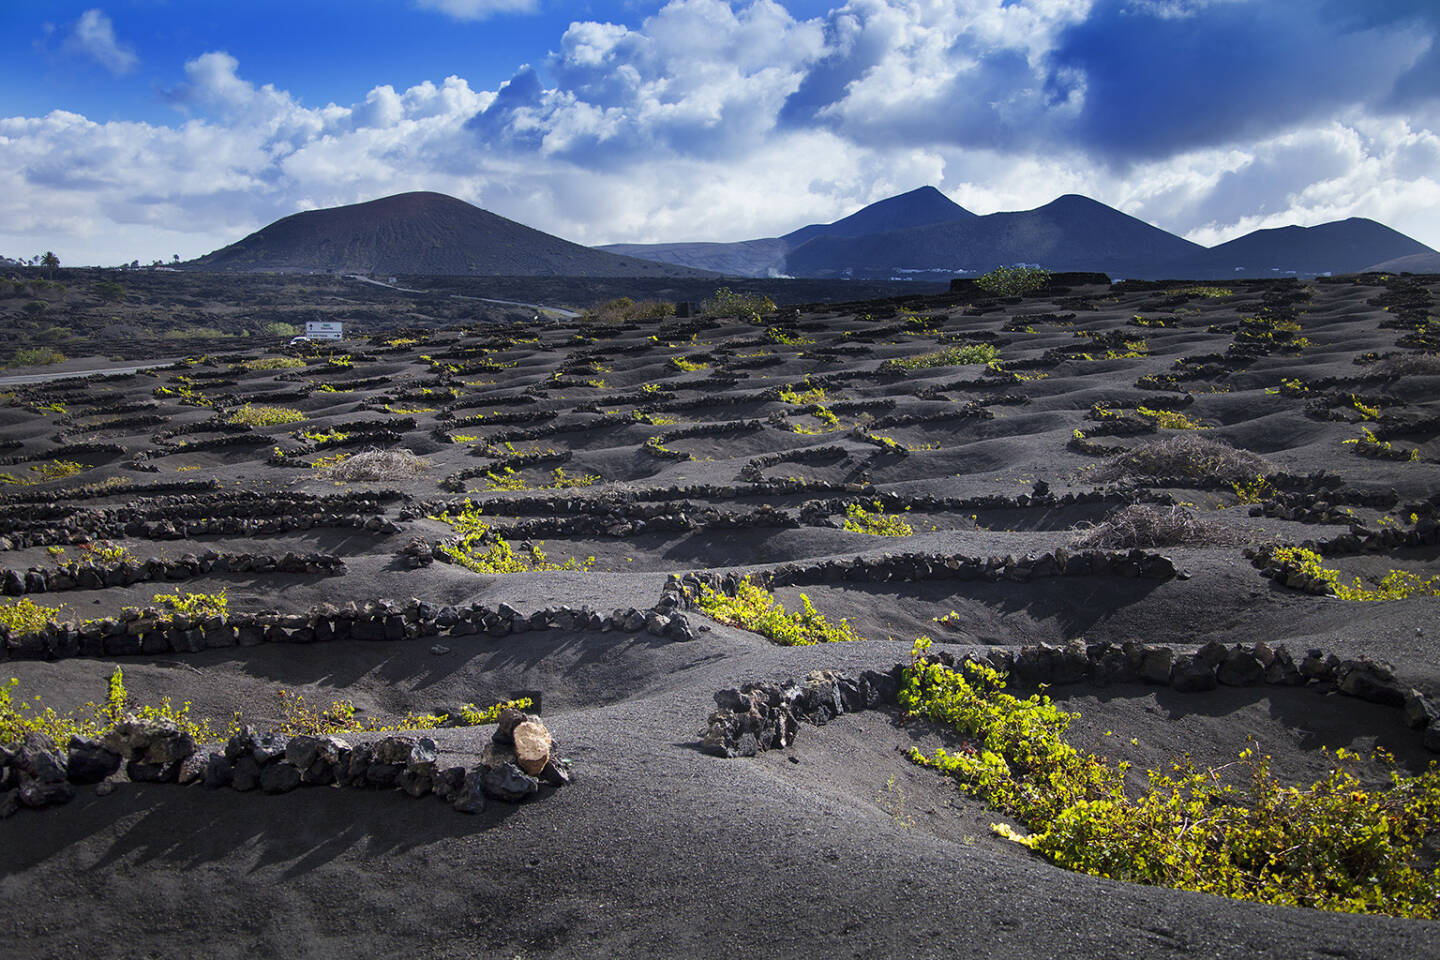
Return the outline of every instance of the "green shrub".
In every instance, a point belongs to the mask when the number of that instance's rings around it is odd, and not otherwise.
[[[46,463],[33,465],[28,469],[37,475],[29,480],[30,483],[41,483],[69,477],[81,472],[86,468],[78,462],[67,460],[53,460]]]
[[[265,324],[261,329],[262,333],[269,336],[280,337],[292,337],[300,334],[301,331],[299,327],[288,323],[273,321]]]
[[[856,503],[847,506],[843,530],[877,536],[911,536],[914,532],[914,528],[898,514],[886,514],[878,501],[873,504],[873,512],[867,511],[863,505]]]
[[[790,333],[778,326],[766,326],[765,331],[765,339],[772,344],[795,346],[811,344],[815,341],[797,333]]]
[[[272,357],[263,357],[245,361],[241,365],[247,369],[254,371],[263,371],[301,368],[306,366],[306,361],[298,357],[274,356]]]
[[[1179,412],[1165,409],[1154,409],[1141,405],[1136,410],[1138,415],[1151,421],[1160,429],[1177,430],[1204,430],[1211,429]]]
[[[25,348],[17,351],[10,366],[34,366],[47,365],[62,362],[67,359],[64,354],[52,347],[45,347]]]
[[[437,548],[457,563],[475,572],[485,574],[504,574],[543,571],[569,570],[588,571],[594,563],[594,556],[582,561],[573,558],[559,564],[551,562],[537,544],[522,553],[516,553],[509,542],[493,534],[488,526],[481,518],[481,510],[467,499],[457,515],[447,511],[429,518],[449,524],[459,535],[459,541],[449,544],[442,544]]]
[[[225,616],[228,610],[228,596],[224,589],[219,594],[213,595],[200,593],[170,594],[155,594],[152,601],[166,608],[173,614],[181,614],[193,620],[213,616]]]
[[[601,481],[601,476],[594,474],[567,474],[563,468],[554,468],[551,473],[552,482],[531,485],[522,474],[510,467],[505,467],[500,472],[488,471],[485,475],[485,487],[487,491],[516,491],[546,489],[566,489],[592,486]]]
[[[0,744],[22,740],[27,733],[34,732],[46,735],[63,748],[72,736],[87,738],[101,738],[123,719],[133,718],[142,721],[159,721],[172,724],[200,743],[217,739],[217,734],[207,719],[195,719],[190,716],[191,703],[187,701],[177,708],[165,697],[156,705],[131,706],[124,683],[122,670],[117,666],[109,679],[106,700],[102,703],[89,702],[74,710],[62,713],[44,705],[39,695],[28,701],[14,697],[19,680],[12,677],[6,684],[0,684]]]
[[[824,387],[812,385],[807,377],[803,384],[798,387],[788,385],[781,388],[778,394],[778,399],[783,403],[801,406],[825,402],[827,392]]]
[[[501,712],[508,708],[526,710],[533,702],[527,698],[499,702],[487,708],[478,708],[473,704],[466,704],[453,715],[410,711],[397,719],[359,718],[354,703],[348,700],[335,700],[322,710],[312,707],[301,694],[282,689],[278,693],[283,718],[277,732],[290,736],[308,735],[318,736],[410,730],[434,729],[443,725],[456,726],[473,726],[497,722]]]
[[[136,559],[127,547],[102,539],[91,542],[77,544],[77,549],[86,557],[96,562],[107,564],[116,564],[132,561]]]
[[[983,289],[998,296],[1023,296],[1048,286],[1052,275],[1043,269],[1028,267],[1007,267],[1001,266],[994,269],[978,278],[975,283]]]
[[[842,426],[838,416],[825,406],[820,404],[816,404],[807,412],[821,423],[820,427],[809,427],[802,424],[792,424],[791,429],[794,433],[805,435],[818,435],[839,430]]]
[[[1240,504],[1258,504],[1277,495],[1280,491],[1263,475],[1257,475],[1253,480],[1233,482],[1231,485]]]
[[[990,363],[998,358],[998,350],[994,345],[983,343],[949,346],[940,350],[908,357],[890,359],[881,364],[880,369],[885,372],[899,372],[907,370],[959,365]]]
[[[1368,586],[1357,577],[1349,585],[1339,582],[1339,571],[1324,567],[1321,556],[1313,550],[1300,547],[1277,547],[1270,551],[1270,559],[1282,566],[1293,569],[1309,579],[1319,580],[1327,584],[1335,596],[1343,600],[1362,602],[1376,602],[1417,597],[1440,597],[1440,574],[1425,579],[1409,571],[1393,569],[1386,573],[1375,586]]]
[[[49,620],[59,620],[60,608],[50,608],[39,605],[27,598],[21,598],[10,603],[0,606],[0,623],[10,634],[18,636],[33,633],[42,629]]]
[[[462,706],[459,711],[459,718],[466,726],[483,725],[497,722],[501,713],[506,709],[527,710],[534,704],[530,698],[518,698],[520,699],[499,702],[486,708],[478,708],[472,703],[468,703]]]
[[[111,302],[120,302],[126,299],[126,291],[120,283],[112,281],[105,281],[94,284],[93,292],[104,301]]]
[[[722,287],[715,290],[712,296],[703,301],[700,306],[701,313],[708,316],[752,319],[760,315],[774,312],[777,306],[769,297],[761,294],[747,294],[734,292],[729,287]]]
[[[1360,438],[1341,441],[1345,445],[1355,445],[1355,453],[1373,459],[1380,459],[1399,462],[1416,462],[1420,459],[1418,449],[1414,448],[1407,449],[1393,446],[1390,442],[1379,439],[1371,430],[1362,426]]]
[[[735,597],[719,593],[703,585],[699,605],[704,612],[719,622],[761,634],[779,645],[792,646],[814,645],[818,643],[855,641],[863,639],[851,628],[847,619],[832,623],[815,609],[806,595],[801,594],[802,610],[792,614],[767,590],[751,583],[748,578],[740,582]]]
[[[1149,787],[1133,798],[1125,790],[1126,762],[1114,764],[1067,744],[1064,733],[1075,714],[1063,712],[1042,694],[1022,700],[1003,692],[1004,678],[988,666],[967,662],[957,671],[926,659],[930,639],[920,638],[904,675],[898,701],[904,714],[951,727],[975,742],[953,755],[942,748],[927,756],[912,746],[909,759],[955,778],[961,789],[1018,820],[1030,831],[1027,835],[1004,823],[991,828],[1057,865],[1089,875],[1284,905],[1424,918],[1440,915],[1440,872],[1427,865],[1426,839],[1434,836],[1440,812],[1440,767],[1413,778],[1393,773],[1390,789],[1371,791],[1340,766],[1356,755],[1337,750],[1331,774],[1307,787],[1282,786],[1270,772],[1268,759],[1246,749],[1230,767],[1249,775],[1241,784],[1231,771],[1198,770],[1188,758],[1165,774],[1149,771]]]
[[[274,406],[253,404],[248,402],[229,414],[227,422],[234,424],[243,424],[255,427],[271,426],[301,421],[307,419],[307,415],[297,409]]]

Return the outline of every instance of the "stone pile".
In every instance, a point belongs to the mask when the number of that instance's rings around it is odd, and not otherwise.
[[[9,596],[76,590],[92,590],[149,582],[176,582],[216,573],[259,573],[343,575],[346,571],[345,561],[335,554],[287,552],[280,556],[242,553],[224,553],[208,550],[201,554],[188,553],[175,560],[152,557],[142,561],[129,560],[112,563],[64,562],[50,568],[36,566],[25,570],[0,569],[0,591]]]
[[[741,480],[754,485],[759,485],[775,481],[766,481],[762,473],[763,469],[785,463],[823,463],[831,461],[848,459],[851,453],[847,448],[833,444],[788,451],[779,451],[751,458],[741,469],[739,476]]]
[[[167,721],[123,719],[101,740],[72,739],[64,752],[43,734],[29,733],[21,743],[0,748],[0,818],[24,809],[68,803],[75,795],[74,785],[104,783],[123,766],[131,782],[167,783],[282,794],[307,785],[400,791],[415,799],[433,794],[463,813],[480,813],[489,800],[516,803],[571,782],[568,763],[554,756],[555,742],[540,717],[513,709],[504,709],[477,765],[441,767],[436,741],[424,736],[390,734],[373,742],[354,744],[337,735],[287,735],[242,727],[219,749],[201,752],[190,735]]]
[[[193,440],[183,440],[173,443],[162,444],[133,453],[127,465],[133,468],[143,468],[145,461],[173,455],[233,447],[248,447],[263,446],[272,442],[272,438],[264,434],[256,433],[236,433],[213,437],[209,437]]]
[[[53,660],[72,657],[131,656],[197,652],[207,649],[275,643],[306,644],[336,640],[403,641],[442,636],[457,637],[483,635],[495,638],[546,630],[575,630],[641,632],[669,641],[690,641],[699,636],[683,611],[679,594],[670,591],[651,609],[617,609],[606,615],[585,605],[577,609],[562,605],[524,613],[503,602],[494,608],[478,603],[462,606],[438,605],[413,599],[403,605],[387,598],[343,605],[320,604],[305,614],[245,613],[195,619],[161,610],[128,608],[119,616],[75,624],[51,623],[38,632],[17,636],[0,635],[2,659]]]
[[[1170,687],[1178,692],[1203,693],[1224,686],[1290,686],[1335,693],[1402,710],[1405,725],[1422,732],[1424,748],[1440,754],[1440,705],[1420,692],[1400,684],[1387,664],[1366,658],[1344,660],[1313,649],[1297,662],[1283,645],[1226,646],[1215,641],[1192,651],[1139,643],[1090,643],[1076,640],[1062,646],[1044,644],[956,654],[946,650],[932,650],[927,656],[953,669],[967,660],[990,666],[1022,685],[1146,683]],[[715,693],[716,706],[702,735],[702,749],[721,757],[751,756],[768,749],[783,749],[793,742],[801,721],[821,726],[843,713],[894,706],[907,663],[883,673],[867,671],[857,676],[815,670],[802,681],[751,683]]]
[[[1440,713],[1440,708],[1421,692],[1400,683],[1387,663],[1366,658],[1343,659],[1313,648],[1297,659],[1283,644],[1224,645],[1215,640],[1193,650],[1132,642],[1122,643],[1072,641],[1064,645],[1039,644],[1013,648],[993,647],[983,656],[967,653],[958,658],[947,650],[931,654],[935,659],[952,667],[965,658],[980,660],[1026,685],[1040,685],[1145,683],[1169,687],[1183,693],[1203,693],[1223,687],[1265,686],[1306,687],[1321,693],[1330,692],[1404,710],[1407,725],[1424,731],[1425,748],[1440,753],[1440,725],[1431,725]]]
[[[61,504],[68,510],[73,501],[83,499],[94,499],[110,497],[145,498],[158,494],[191,493],[218,489],[219,483],[212,478],[201,480],[181,480],[142,484],[130,483],[119,487],[104,481],[66,489],[21,490],[0,494],[0,507],[36,504]]]
[[[1114,577],[1160,581],[1180,576],[1170,558],[1142,550],[1118,551],[1089,550],[1071,551],[1059,548],[1052,552],[1036,555],[977,558],[958,555],[909,553],[869,555],[850,558],[828,559],[805,565],[789,563],[747,575],[752,584],[769,588],[843,582],[889,582],[935,580],[948,580],[1025,583],[1048,577]],[[699,572],[679,577],[672,574],[667,590],[679,590],[690,603],[699,599],[701,583],[732,597],[747,574]]]
[[[384,504],[404,497],[394,490],[319,497],[281,493],[262,495],[238,492],[133,499],[124,506],[79,510],[69,503],[21,510],[0,499],[0,549],[85,542],[98,539],[140,538],[161,540],[221,536],[257,536],[324,527],[356,528],[383,534],[397,532],[399,528],[383,516]],[[128,496],[143,489],[153,491],[167,485],[106,489],[105,496]],[[210,489],[214,481],[182,490]]]
[[[973,401],[942,411],[912,414],[893,414],[880,417],[868,424],[868,428],[873,430],[966,419],[992,420],[996,416],[987,406],[1004,403],[1008,405],[1022,405],[1029,402],[1028,398],[1008,395],[983,402]]]
[[[58,460],[81,458],[91,458],[120,455],[126,452],[124,446],[110,441],[83,441],[58,446],[42,453],[30,448],[19,454],[7,456],[0,456],[0,465],[9,465],[25,463],[41,458]]]
[[[821,726],[838,716],[894,703],[898,691],[899,667],[888,673],[866,671],[857,677],[830,671],[813,671],[802,681],[751,683],[717,692],[714,696],[717,708],[710,716],[702,738],[702,749],[721,757],[752,756],[768,749],[783,749],[793,742],[801,721]]]
[[[715,436],[758,431],[765,429],[765,421],[758,419],[747,419],[693,424],[664,431],[659,435],[659,441],[663,444],[678,440],[704,436]]]
[[[58,430],[50,436],[58,444],[69,444],[83,437],[98,439],[111,432],[130,432],[146,426],[160,426],[169,422],[169,416],[151,415],[119,416],[106,420],[96,421],[92,419],[86,424],[77,426],[75,417],[62,418],[56,422],[68,425],[65,429]],[[9,446],[0,441],[0,449],[15,449],[24,445],[18,441],[11,441]]]
[[[829,525],[831,517],[844,515],[848,507],[859,504],[869,510],[877,506],[887,512],[939,512],[971,514],[981,510],[1030,509],[1051,510],[1093,504],[1128,504],[1140,501],[1155,502],[1170,506],[1174,501],[1168,494],[1131,496],[1104,489],[1073,491],[1055,495],[1043,481],[1032,493],[1012,496],[992,494],[963,498],[941,497],[930,495],[912,495],[880,490],[868,497],[850,497],[806,500],[800,507],[800,521],[807,525]]]
[[[1313,550],[1324,556],[1340,556],[1380,552],[1403,548],[1413,548],[1440,544],[1440,520],[1432,513],[1416,516],[1416,523],[1407,527],[1385,526],[1377,531],[1354,525],[1350,532],[1325,540],[1307,540],[1300,545]],[[1282,579],[1278,574],[1291,572],[1284,565],[1275,563],[1268,551],[1253,551],[1252,562],[1272,579]],[[1353,518],[1347,516],[1344,521],[1334,521],[1353,523]]]
[[[674,532],[689,532],[697,530],[726,530],[759,528],[780,529],[797,528],[800,523],[784,511],[765,505],[743,512],[726,511],[710,506],[684,505],[672,507],[673,512],[651,509],[637,509],[597,504],[596,512],[589,515],[526,518],[507,523],[489,522],[490,529],[495,535],[513,539],[534,539],[571,536],[602,536],[620,538],[661,531]]]

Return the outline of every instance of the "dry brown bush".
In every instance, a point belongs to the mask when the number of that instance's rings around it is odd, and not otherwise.
[[[417,477],[429,469],[430,462],[407,449],[395,449],[385,450],[370,448],[353,455],[326,469],[327,477],[334,480],[353,481],[398,480]]]
[[[1115,480],[1131,477],[1172,477],[1194,479],[1213,477],[1229,482],[1252,480],[1275,471],[1275,465],[1257,454],[1235,448],[1226,443],[1187,432],[1139,445],[1123,453],[1111,457],[1087,471],[1086,478],[1096,480]]]
[[[1378,362],[1374,367],[1375,372],[1389,376],[1413,376],[1440,375],[1440,354],[1428,353],[1395,354]]]
[[[1184,507],[1135,504],[1117,510],[1098,523],[1078,526],[1072,544],[1079,549],[1126,549],[1189,545],[1217,545],[1238,543],[1245,539],[1243,535],[1200,518]]]

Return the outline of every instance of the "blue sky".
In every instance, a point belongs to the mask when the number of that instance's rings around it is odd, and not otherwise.
[[[929,182],[977,213],[1037,206],[1064,192],[1081,192],[1202,243],[1217,243],[1256,228],[1368,215],[1440,248],[1440,6],[1428,0],[855,0],[842,3],[707,0],[558,2],[551,0],[249,0],[116,0],[106,3],[4,3],[0,8],[0,255],[25,256],[53,248],[66,263],[108,263],[203,254],[288,213],[415,189],[436,189],[581,243],[772,236]]]

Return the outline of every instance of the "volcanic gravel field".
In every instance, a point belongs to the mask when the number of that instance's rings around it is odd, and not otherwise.
[[[349,699],[362,717],[389,718],[532,695],[573,781],[466,817],[428,794],[306,786],[282,794],[149,782],[76,787],[73,800],[0,818],[0,957],[681,956],[914,957],[1422,957],[1440,955],[1436,923],[1283,908],[1099,879],[1059,869],[989,830],[1001,817],[900,752],[950,741],[886,705],[799,727],[793,747],[722,759],[701,747],[717,691],[754,681],[802,680],[814,670],[889,672],[922,633],[955,656],[1044,645],[1149,643],[1188,653],[1212,641],[1384,662],[1401,692],[1440,695],[1436,598],[1347,602],[1250,556],[1267,543],[1319,544],[1327,566],[1371,584],[1391,569],[1440,574],[1439,277],[1362,276],[1296,282],[1082,284],[998,300],[968,287],[943,295],[785,309],[753,320],[703,318],[592,326],[576,321],[403,332],[289,351],[305,364],[267,368],[258,352],[202,356],[157,369],[16,386],[0,413],[0,474],[0,555],[4,592],[56,607],[73,622],[150,606],[156,592],[226,593],[239,634],[199,629],[97,639],[78,629],[7,639],[0,675],[59,711],[101,698],[118,663],[133,702],[190,701],[192,714],[269,729],[283,720],[280,689],[319,705]],[[1327,769],[1321,748],[1386,746],[1404,771],[1420,771],[1435,755],[1388,697],[1349,696],[1332,674],[1296,686],[1258,683],[1192,693],[1092,672],[1048,692],[1082,716],[1071,730],[1077,746],[1156,769],[1188,751],[1200,764],[1230,761],[1253,737],[1283,780],[1309,783]],[[644,622],[679,574],[769,573],[789,609],[805,594],[829,618],[847,617],[865,641],[785,648],[686,608],[674,623],[615,629],[633,607]],[[1229,476],[1101,473],[1119,452],[1185,434],[1264,456],[1271,481],[1242,503]],[[436,516],[471,500],[495,534],[590,568],[483,576],[433,550],[455,532]],[[1078,533],[1133,503],[1190,510],[1220,542],[1079,554]],[[429,465],[416,477],[338,481],[327,466],[371,448],[412,451]],[[475,764],[493,726],[429,730],[445,766]],[[381,600],[379,638],[334,640],[315,620]],[[899,514],[915,532],[894,538],[845,530],[846,509]],[[74,567],[100,539],[129,550],[130,575]],[[245,403],[300,410],[305,420],[256,428],[228,422]],[[887,366],[952,348],[989,348],[996,362]],[[81,471],[45,481],[45,464],[70,461]]]

